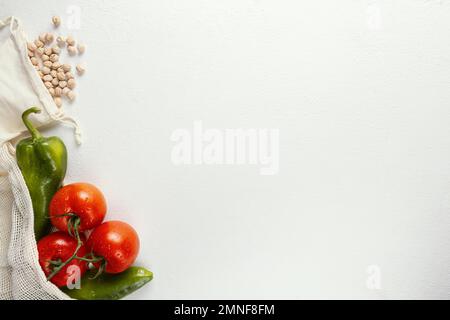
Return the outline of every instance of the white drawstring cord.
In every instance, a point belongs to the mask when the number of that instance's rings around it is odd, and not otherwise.
[[[75,139],[77,144],[80,145],[82,144],[82,133],[80,128],[78,124],[72,117],[68,116],[61,112],[57,112],[56,114],[52,114],[50,115],[52,119],[68,125],[72,127],[73,126]]]

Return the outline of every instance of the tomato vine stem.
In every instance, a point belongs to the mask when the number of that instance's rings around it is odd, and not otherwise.
[[[77,246],[74,252],[70,258],[63,262],[58,265],[54,263],[55,267],[52,272],[47,278],[47,280],[49,280],[55,276],[56,274],[60,272],[63,267],[64,267],[74,259],[77,257],[77,254],[83,244],[80,237],[79,232],[79,226],[81,221],[79,217],[76,215],[72,213],[68,213],[63,215],[72,217],[68,220],[68,229],[69,235],[73,236],[72,235],[72,233],[71,229],[73,229],[74,234],[77,241]],[[50,263],[52,263],[51,260]]]
[[[58,215],[54,217],[70,217],[67,222],[67,227],[69,235],[75,236],[77,242],[77,246],[74,252],[70,258],[63,262],[59,258],[56,262],[51,260],[48,262],[54,266],[52,273],[46,278],[49,280],[55,276],[56,274],[60,272],[62,268],[75,259],[91,263],[101,262],[100,266],[95,276],[90,279],[95,279],[101,274],[102,274],[106,267],[106,260],[102,257],[97,257],[93,255],[93,253],[90,254],[92,258],[90,259],[85,256],[83,257],[78,257],[77,254],[83,244],[81,240],[79,232],[79,228],[81,221],[80,217],[73,213],[68,213],[64,214]]]

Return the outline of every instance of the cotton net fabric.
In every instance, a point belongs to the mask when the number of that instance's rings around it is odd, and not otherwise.
[[[39,114],[33,115],[32,120],[37,127],[47,126],[60,122],[73,126],[77,143],[81,143],[81,133],[76,122],[71,118],[65,115],[63,109],[57,107],[33,66],[29,60],[27,52],[27,39],[20,22],[15,16],[0,20],[0,299],[62,300],[70,298],[48,281],[38,262],[38,255],[36,243],[34,236],[34,217],[31,199],[21,172],[17,164],[13,142],[20,137],[25,137],[27,133],[21,119],[22,113],[31,106],[37,106],[43,111]]]

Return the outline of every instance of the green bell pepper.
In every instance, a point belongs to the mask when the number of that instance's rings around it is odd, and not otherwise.
[[[23,122],[32,136],[24,139],[17,144],[16,151],[17,162],[29,191],[32,202],[34,214],[34,229],[36,240],[47,234],[50,228],[50,221],[48,217],[48,210],[49,204],[53,196],[61,186],[66,173],[67,165],[67,150],[62,140],[57,137],[43,137],[40,132],[36,129],[28,118],[31,113],[40,113],[40,109],[36,107],[32,107],[25,111],[22,115]]]
[[[118,274],[111,274],[103,273],[93,280],[92,276],[97,272],[93,271],[87,273],[81,278],[80,289],[70,289],[66,288],[62,289],[67,295],[74,299],[85,300],[118,300],[135,291],[140,288],[153,279],[153,273],[145,268],[133,266]]]

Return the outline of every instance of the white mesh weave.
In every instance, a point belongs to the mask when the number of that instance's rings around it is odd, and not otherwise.
[[[47,280],[38,262],[38,254],[34,234],[33,213],[31,199],[27,188],[15,158],[5,143],[0,149],[0,249],[0,299],[24,299],[45,300],[68,299],[70,298]]]
[[[0,299],[68,299],[69,297],[63,293],[55,286],[46,280],[45,276],[38,263],[38,254],[34,234],[33,211],[29,193],[17,164],[13,148],[9,141],[18,137],[26,131],[21,119],[21,113],[31,106],[41,107],[42,113],[33,116],[33,123],[37,128],[47,124],[60,122],[74,127],[76,141],[81,142],[81,134],[76,121],[65,115],[64,110],[56,106],[53,100],[30,61],[27,52],[27,38],[19,20],[13,16],[0,21],[0,171]]]
[[[7,174],[2,172],[0,175],[0,299],[12,299],[11,283],[11,277],[12,271],[8,261],[8,247],[10,242],[11,220],[13,197],[8,179]]]

